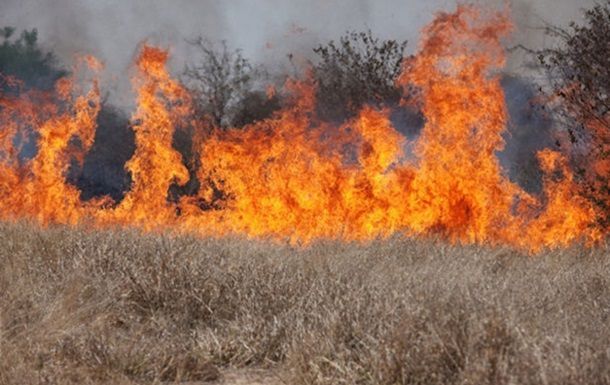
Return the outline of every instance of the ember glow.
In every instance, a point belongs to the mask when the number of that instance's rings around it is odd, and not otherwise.
[[[398,233],[407,236],[441,236],[453,242],[511,246],[535,252],[545,248],[563,247],[579,241],[595,242],[608,232],[595,223],[598,215],[588,200],[580,196],[568,163],[562,154],[547,149],[537,154],[545,176],[544,193],[532,197],[507,178],[495,155],[503,146],[502,134],[507,127],[507,111],[499,76],[505,56],[501,41],[512,29],[506,13],[488,13],[469,6],[460,6],[454,14],[441,13],[424,31],[417,55],[405,63],[400,85],[417,87],[426,123],[420,135],[412,144],[392,126],[388,111],[364,107],[357,118],[338,126],[321,121],[315,116],[315,88],[309,81],[289,81],[285,88],[291,93],[291,103],[270,118],[246,127],[196,136],[196,148],[200,161],[197,177],[201,185],[197,193],[171,200],[168,191],[173,184],[184,185],[190,177],[181,155],[171,146],[174,132],[184,126],[199,127],[202,123],[193,114],[188,92],[166,72],[167,51],[144,45],[137,60],[133,82],[138,104],[131,118],[136,140],[136,152],[126,165],[134,183],[123,199],[116,203],[107,198],[83,202],[77,188],[67,182],[66,174],[71,162],[82,160],[94,138],[96,116],[100,108],[99,88],[94,76],[100,65],[92,57],[84,61],[91,79],[89,87],[78,94],[73,81],[61,81],[53,95],[23,93],[17,98],[7,95],[0,97],[0,121],[3,126],[0,141],[0,216],[3,220],[32,219],[45,225],[53,223],[92,226],[133,226],[149,231],[176,231],[208,236],[246,235],[304,244],[320,239],[369,240]],[[31,159],[20,157],[19,139],[32,134],[36,137],[38,153]]]

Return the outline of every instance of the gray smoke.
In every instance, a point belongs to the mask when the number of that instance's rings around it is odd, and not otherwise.
[[[455,9],[457,0],[158,0],[0,0],[0,26],[13,26],[19,29],[38,28],[41,43],[59,56],[60,60],[69,66],[75,53],[87,53],[95,55],[106,63],[105,89],[113,91],[112,103],[125,108],[133,102],[128,79],[131,65],[140,43],[144,41],[170,49],[172,56],[171,67],[175,73],[180,73],[185,63],[192,62],[194,56],[185,39],[203,36],[213,41],[226,40],[230,47],[243,49],[244,56],[273,70],[287,69],[287,53],[293,54],[296,62],[310,58],[313,46],[339,37],[347,30],[372,30],[375,35],[388,39],[409,40],[408,53],[416,51],[419,30],[433,19],[435,11]],[[506,136],[507,146],[498,156],[508,174],[530,192],[540,190],[540,177],[536,172],[536,150],[553,145],[549,132],[552,124],[531,102],[535,94],[532,78],[536,74],[524,66],[527,58],[522,50],[511,53],[503,83],[510,115],[510,122]],[[515,31],[507,45],[521,44],[534,49],[554,44],[541,30],[545,23],[564,26],[571,20],[579,21],[582,15],[581,9],[591,7],[596,0],[511,0],[510,5],[516,26]],[[130,156],[133,146],[123,146],[125,151],[119,156],[101,151],[93,151],[84,168],[81,184],[91,196],[109,194],[118,199],[128,183],[121,164]],[[126,116],[119,123],[111,113],[106,123],[102,117],[96,142],[99,148],[116,148],[119,144],[104,145],[104,138],[132,144]],[[419,115],[397,116],[397,127],[410,136],[416,136],[423,123]],[[481,5],[498,8],[503,7],[507,0],[478,0]],[[123,127],[124,136],[117,136],[115,126]],[[115,128],[105,131],[106,126]]]
[[[409,39],[411,51],[415,49],[419,30],[432,19],[435,11],[455,9],[455,0],[248,0],[28,0],[0,0],[0,26],[10,25],[19,28],[39,28],[41,42],[59,54],[64,62],[70,63],[75,53],[91,53],[106,61],[108,72],[116,76],[127,71],[138,45],[144,40],[170,48],[174,56],[173,63],[174,70],[180,70],[191,54],[184,39],[201,35],[213,40],[226,39],[230,46],[243,49],[245,56],[268,65],[283,62],[288,52],[307,57],[315,44],[336,38],[349,29],[362,30],[368,28],[383,38]],[[567,21],[580,18],[579,9],[593,4],[595,0],[513,0],[511,4],[518,28],[513,41],[535,47],[545,43],[544,35],[537,28],[545,22],[564,25]],[[502,6],[504,0],[486,0],[477,2],[492,7]],[[119,76],[115,82],[125,81]]]

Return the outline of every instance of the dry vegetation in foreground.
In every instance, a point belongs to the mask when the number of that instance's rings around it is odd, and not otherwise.
[[[441,243],[395,239],[363,246],[334,243],[321,244],[302,250],[234,239],[216,240],[143,235],[128,231],[87,232],[62,228],[43,230],[23,224],[0,224],[0,384],[116,384],[224,381],[236,370],[248,368],[275,374],[260,383],[325,384],[610,384],[610,259],[606,250],[587,251],[579,248],[528,258],[508,250],[450,246]]]

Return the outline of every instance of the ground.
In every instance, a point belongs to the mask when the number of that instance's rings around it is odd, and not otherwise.
[[[57,227],[46,229],[24,223],[0,225],[0,384],[369,384],[610,384],[610,260],[607,247],[588,248],[581,246],[531,256],[503,247],[459,246],[432,239],[411,240],[399,237],[367,243],[319,242],[306,247],[236,238],[212,239],[156,234],[142,234],[134,230],[98,230]]]

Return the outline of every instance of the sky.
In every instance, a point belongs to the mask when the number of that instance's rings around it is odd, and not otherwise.
[[[436,11],[456,9],[456,0],[33,0],[0,0],[0,26],[38,29],[41,43],[58,54],[63,62],[69,63],[75,53],[93,54],[105,62],[108,73],[119,74],[127,72],[141,42],[145,41],[168,48],[173,56],[172,67],[179,71],[186,62],[194,57],[185,40],[202,35],[213,41],[226,40],[230,47],[242,49],[245,56],[256,62],[268,65],[287,65],[286,55],[290,53],[307,57],[316,44],[340,37],[345,31],[371,29],[377,36],[409,41],[408,51],[416,50],[419,31],[424,25],[431,21]],[[582,21],[582,9],[592,5],[595,0],[511,0],[510,4],[517,27],[510,44],[524,43],[532,47],[550,44],[538,28],[546,22],[565,26],[570,20]],[[490,7],[500,7],[506,0],[480,0],[475,3]],[[517,56],[509,61],[511,68],[518,68],[522,60]],[[122,82],[121,75],[117,75],[115,81]]]

